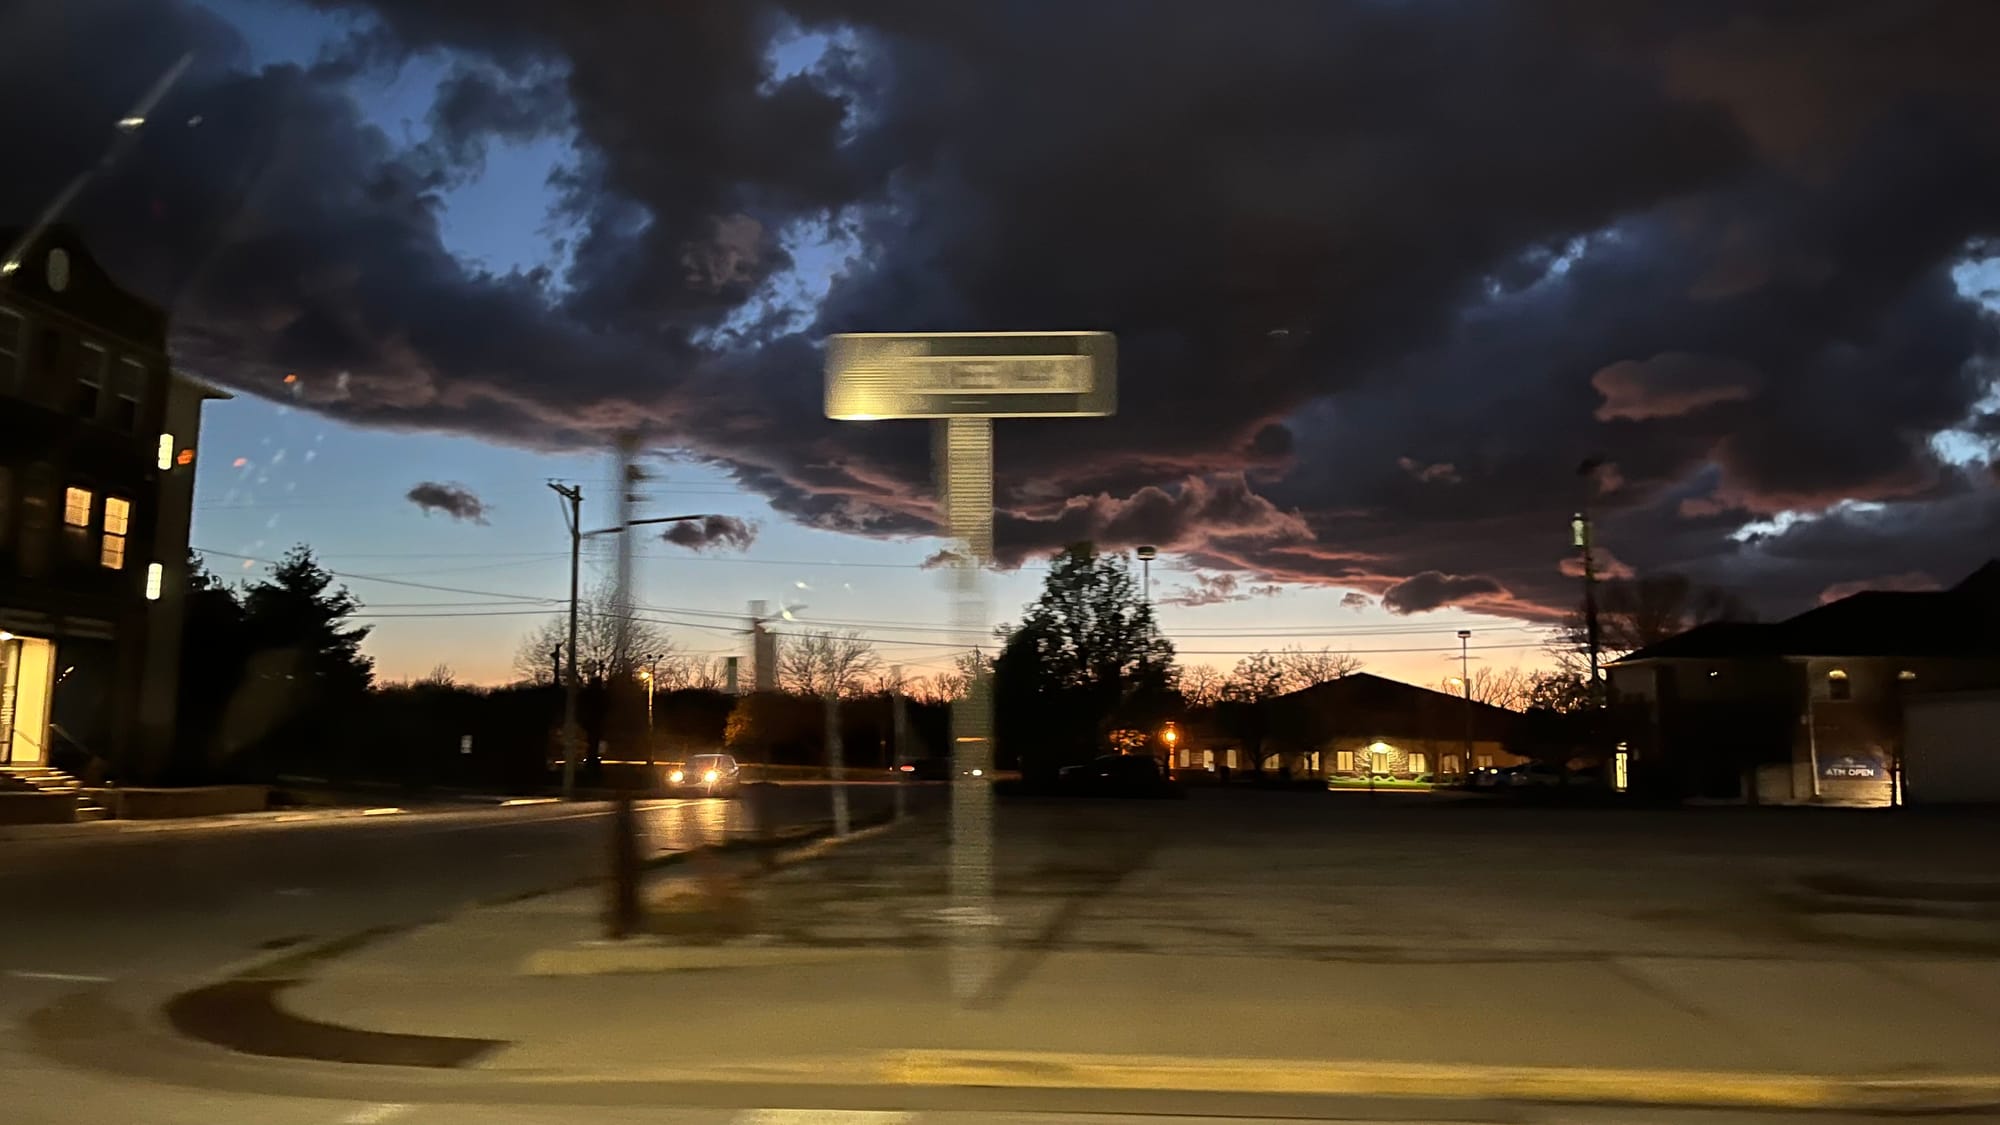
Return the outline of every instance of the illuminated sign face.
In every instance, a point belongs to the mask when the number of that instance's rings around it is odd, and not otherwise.
[[[1107,332],[1043,333],[839,334],[827,339],[825,411],[829,418],[853,420],[973,417],[1000,418],[1106,416],[1115,412],[1115,338]]]

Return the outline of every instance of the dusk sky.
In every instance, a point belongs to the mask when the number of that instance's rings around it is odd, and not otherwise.
[[[1354,650],[1372,671],[1429,684],[1454,671],[1461,627],[1481,661],[1540,665],[1547,627],[1576,602],[1567,517],[1588,501],[1612,576],[1679,571],[1779,615],[1861,583],[1911,588],[1956,581],[2000,543],[1994,243],[2000,232],[2000,84],[1987,60],[2000,9],[1991,3],[1286,3],[587,2],[428,0],[74,0],[0,5],[0,37],[33,45],[0,79],[1,216],[30,216],[109,146],[110,126],[183,51],[195,57],[124,161],[101,172],[69,216],[113,274],[173,311],[177,362],[237,394],[207,411],[193,539],[218,572],[246,573],[304,541],[367,602],[379,674],[409,678],[443,662],[475,683],[511,679],[516,645],[566,590],[566,541],[550,478],[582,483],[591,527],[609,522],[609,435],[639,425],[653,453],[644,514],[718,513],[755,526],[750,545],[645,543],[638,600],[686,652],[740,652],[744,603],[800,604],[800,626],[856,628],[914,673],[947,668],[955,648],[932,523],[927,423],[834,424],[820,416],[818,344],[830,331],[1104,329],[1120,336],[1120,412],[1114,419],[1000,422],[997,622],[1034,596],[1048,551],[1084,538],[1116,551],[1154,542],[1161,622],[1187,662],[1229,666],[1248,651],[1291,644]],[[426,482],[477,499],[478,519],[406,498]]]

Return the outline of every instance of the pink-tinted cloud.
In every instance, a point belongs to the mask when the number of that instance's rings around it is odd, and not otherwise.
[[[1601,421],[1624,420],[1641,421],[1682,416],[1721,403],[1746,400],[1754,396],[1763,381],[1753,367],[1733,359],[1667,351],[1643,361],[1625,360],[1600,369],[1591,378],[1592,385],[1604,398],[1595,415]]]

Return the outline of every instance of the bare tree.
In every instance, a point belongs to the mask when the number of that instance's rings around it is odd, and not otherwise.
[[[1342,678],[1359,670],[1363,665],[1362,659],[1351,652],[1337,651],[1330,647],[1310,651],[1295,647],[1288,647],[1277,654],[1277,662],[1282,672],[1284,691],[1295,691]]]
[[[1256,702],[1272,698],[1285,693],[1286,671],[1277,657],[1266,649],[1240,659],[1225,681],[1222,691],[1223,698],[1239,702]]]
[[[1698,586],[1682,574],[1664,573],[1602,582],[1598,589],[1599,644],[1602,664],[1610,662],[1699,625],[1725,621],[1754,621],[1755,613],[1732,593],[1716,587]],[[1547,649],[1560,675],[1581,685],[1582,697],[1589,698],[1588,628],[1584,613],[1578,608],[1559,626]],[[1577,693],[1551,680],[1540,686],[1545,697],[1567,700]]]
[[[413,686],[434,689],[448,689],[458,687],[455,671],[446,663],[441,662],[436,664],[422,677],[414,681]]]
[[[905,671],[901,665],[886,665],[880,667],[873,675],[867,678],[866,693],[885,696],[909,695],[914,681]]]
[[[1210,707],[1222,699],[1226,686],[1225,677],[1214,667],[1207,665],[1193,665],[1182,670],[1179,682],[1180,692],[1184,701],[1193,707]]]
[[[625,656],[620,660],[617,647],[619,618],[626,615],[618,608],[615,584],[601,581],[578,602],[577,671],[584,682],[594,684],[631,676],[652,662],[646,658],[655,657],[665,664],[673,657],[673,645],[664,629],[643,619],[630,619]],[[555,682],[553,651],[568,646],[568,613],[560,610],[523,639],[516,653],[514,668],[524,681],[546,684]]]
[[[1477,703],[1483,703],[1511,710],[1524,710],[1529,706],[1534,688],[1534,677],[1519,667],[1499,668],[1483,666],[1470,670],[1470,698]],[[1448,677],[1437,685],[1437,690],[1456,696],[1464,695],[1466,690],[1456,677]]]
[[[1755,616],[1739,598],[1720,588],[1697,585],[1684,575],[1667,573],[1600,583],[1598,598],[1600,646],[1605,662],[1679,634],[1697,625],[1725,621],[1752,621]],[[1584,615],[1579,610],[1564,621],[1559,643],[1572,652],[1584,650],[1588,638]]]
[[[671,656],[659,666],[657,687],[668,691],[685,690],[721,691],[727,688],[727,657],[691,655]]]
[[[852,631],[813,631],[780,638],[777,674],[780,687],[795,694],[853,696],[864,693],[871,676],[880,665],[880,660],[871,643]]]

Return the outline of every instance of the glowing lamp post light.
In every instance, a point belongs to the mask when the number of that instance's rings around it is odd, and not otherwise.
[[[1104,417],[1115,412],[1115,338],[1104,332],[1014,333],[864,333],[831,335],[825,349],[825,414],[836,420],[932,419],[936,421],[934,452],[948,537],[957,541],[951,575],[959,627],[969,635],[986,629],[986,608],[978,574],[993,554],[992,421],[997,418]],[[991,742],[991,697],[987,672],[973,675],[966,697],[952,707],[953,763],[951,788],[952,850],[949,879],[953,924],[950,958],[953,993],[962,1003],[975,1000],[991,978],[997,919],[992,911]]]

